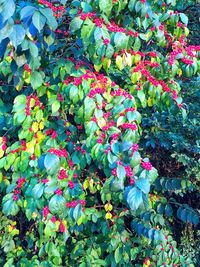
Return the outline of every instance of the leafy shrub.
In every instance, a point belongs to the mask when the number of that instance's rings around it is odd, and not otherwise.
[[[189,32],[187,15],[172,10],[177,1],[147,1],[143,0],[117,1],[106,0],[92,1],[55,1],[40,0],[36,3],[29,1],[0,0],[0,74],[1,80],[0,123],[1,139],[0,154],[2,213],[1,264],[6,267],[17,266],[144,266],[195,266],[189,257],[181,255],[175,240],[173,225],[175,204],[178,219],[186,223],[199,224],[199,214],[188,204],[173,198],[172,191],[180,195],[195,187],[191,182],[171,177],[157,177],[158,173],[148,158],[143,139],[144,134],[148,134],[147,126],[152,129],[150,117],[162,117],[163,112],[175,120],[181,111],[185,119],[187,111],[180,94],[181,88],[178,77],[191,77],[198,73],[200,64],[198,58],[200,47],[186,44]],[[157,131],[152,138],[156,138],[163,132]],[[156,154],[155,166],[159,161],[160,154]],[[187,142],[184,149],[191,146]]]

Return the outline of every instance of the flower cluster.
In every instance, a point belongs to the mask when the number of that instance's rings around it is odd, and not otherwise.
[[[68,154],[66,150],[67,149],[59,149],[51,148],[47,151],[50,153],[57,155],[59,157],[61,157],[68,158]]]
[[[141,164],[143,168],[149,171],[152,169],[152,164],[149,162],[144,162],[144,160]]]
[[[120,126],[120,127],[125,130],[128,129],[130,129],[134,131],[137,130],[137,125],[134,123],[135,124],[131,123],[125,123]]]
[[[44,109],[44,107],[37,96],[35,95],[31,95],[33,96],[28,96],[26,97],[26,101],[25,112],[26,116],[30,116],[31,114],[31,108],[34,108],[36,105],[36,107],[40,107],[40,109]],[[33,107],[30,106],[31,102],[32,100],[34,103],[35,104],[31,106]]]
[[[59,18],[61,18],[66,11],[65,7],[64,6],[60,4],[58,5],[54,4],[47,0],[38,0],[38,3],[47,7],[51,9],[54,15],[54,17]]]

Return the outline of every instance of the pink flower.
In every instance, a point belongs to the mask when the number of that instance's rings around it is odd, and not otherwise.
[[[59,102],[63,102],[63,98],[61,94],[59,93],[57,94],[58,100]]]
[[[57,188],[55,192],[55,194],[60,195],[62,195],[62,190],[59,188]]]
[[[133,176],[133,172],[130,166],[125,166],[126,176],[128,177],[132,177]]]
[[[112,170],[112,174],[113,176],[117,176],[117,169],[116,168]]]
[[[67,202],[66,205],[67,208],[70,208],[71,207],[71,203],[69,202]]]
[[[133,144],[131,149],[132,149],[133,152],[138,151],[139,147],[138,144]]]
[[[53,131],[53,134],[52,132],[51,137],[52,139],[56,139],[57,135],[56,131]]]
[[[70,179],[68,182],[68,185],[71,190],[72,189],[73,189],[75,185],[74,184]]]
[[[62,169],[59,171],[58,179],[60,180],[64,180],[62,179],[68,178],[68,176],[66,172],[66,170]]]
[[[110,40],[108,39],[104,39],[103,42],[106,46],[107,45],[110,43]]]
[[[42,183],[46,184],[47,183],[50,181],[47,179],[42,179]]]
[[[73,174],[73,178],[76,178],[74,179],[78,178],[78,174],[76,172]]]
[[[64,233],[65,231],[65,227],[63,223],[62,222],[61,220],[60,224],[59,229],[61,233]]]
[[[54,215],[51,219],[52,223],[55,223],[57,219],[56,218]]]
[[[13,195],[13,200],[16,201],[18,200],[18,196],[17,195]]]
[[[49,213],[49,210],[48,206],[45,206],[43,209],[43,215],[46,219]]]
[[[174,90],[172,90],[172,99],[175,100],[178,98],[177,92]]]
[[[87,205],[86,204],[86,201],[84,200],[79,200],[79,203],[83,206]]]
[[[76,207],[77,204],[76,201],[72,201],[71,203],[71,207]]]
[[[97,143],[102,144],[103,144],[103,139],[99,138],[98,140],[97,138]]]
[[[150,162],[142,162],[141,164],[143,168],[149,171],[152,169],[152,166]]]

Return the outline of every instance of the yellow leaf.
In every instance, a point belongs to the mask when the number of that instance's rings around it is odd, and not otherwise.
[[[32,218],[37,218],[38,214],[37,212],[33,212],[32,214]]]
[[[4,152],[0,146],[0,158],[2,158],[4,154]]]
[[[135,63],[137,63],[141,61],[141,56],[137,54],[134,58],[135,59]]]
[[[24,70],[23,77],[24,81],[28,84],[30,83],[30,80],[31,76],[29,72],[25,71]]]
[[[31,127],[34,133],[36,133],[38,130],[38,126],[39,126],[37,122],[33,122],[32,127]]]
[[[36,144],[35,147],[34,154],[37,156],[35,157],[40,157],[41,153],[40,145],[38,144]]]
[[[16,90],[19,91],[22,89],[23,85],[24,84],[19,84],[16,86]]]
[[[85,190],[86,189],[89,187],[89,183],[88,180],[85,180],[83,184]]]
[[[123,61],[122,63],[123,60],[121,56],[117,56],[116,59],[116,64],[119,70],[122,70],[123,68]]]
[[[37,139],[39,144],[45,139],[45,135],[40,131],[38,131],[37,134]]]
[[[107,58],[104,58],[103,62],[103,66],[105,70],[108,70],[109,69],[111,64],[111,60]]]
[[[112,219],[112,214],[109,212],[107,212],[105,218],[108,219]]]
[[[60,222],[58,221],[55,222],[56,227],[56,231],[60,230],[59,229]]]
[[[125,60],[125,64],[131,67],[132,65],[132,55],[128,53],[126,53]]]
[[[12,232],[13,228],[10,224],[8,227],[8,232]]]
[[[34,152],[35,143],[36,143],[35,139],[31,141],[26,144],[26,151],[31,154],[35,153]]]
[[[182,70],[180,69],[179,68],[178,73],[179,77],[182,76]]]
[[[12,235],[12,236],[17,235],[19,234],[19,230],[15,228],[14,230],[13,228]]]
[[[40,130],[44,129],[44,122],[42,120],[39,124],[39,128]]]
[[[28,38],[32,41],[34,40],[31,34],[28,32],[27,34]]]
[[[27,201],[25,199],[24,204],[24,208],[28,207],[27,206]]]
[[[63,223],[66,228],[67,226],[67,221],[66,220],[62,220],[62,224]]]
[[[35,106],[35,99],[31,98],[30,102],[30,106],[31,108]]]
[[[134,72],[131,76],[131,81],[134,83],[132,84],[136,84],[139,80],[141,77],[141,72]]]
[[[94,65],[94,67],[95,71],[99,72],[102,67],[102,64],[98,65]]]
[[[147,101],[148,106],[151,107],[153,106],[153,103],[152,98],[149,97]]]
[[[106,120],[103,118],[100,119],[99,118],[97,122],[99,127],[101,128],[106,125]]]
[[[106,211],[112,211],[113,207],[110,203],[107,203],[104,207]]]
[[[5,58],[7,62],[11,62],[12,60],[13,59],[9,56],[8,56]]]
[[[78,219],[77,224],[78,226],[82,224],[83,220],[83,216],[82,216]]]
[[[94,180],[92,178],[89,182],[89,186],[92,188],[94,185]]]

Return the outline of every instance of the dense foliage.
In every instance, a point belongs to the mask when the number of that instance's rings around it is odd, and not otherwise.
[[[198,266],[200,259],[198,248],[200,243],[199,220],[200,142],[199,138],[200,122],[198,101],[200,97],[198,75],[200,68],[199,54],[200,46],[188,42],[188,18],[180,1],[172,0],[126,0],[50,1],[46,0],[26,1],[0,0],[0,171],[1,220],[0,231],[0,266],[11,267],[42,266],[46,267],[61,266],[137,266],[166,266],[170,267],[183,266]]]

